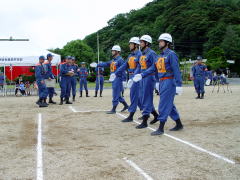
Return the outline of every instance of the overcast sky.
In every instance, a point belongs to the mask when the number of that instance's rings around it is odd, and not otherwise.
[[[120,13],[124,13],[128,12],[132,9],[138,9],[142,7],[147,3],[153,0],[1,0],[0,7],[0,38],[8,38],[11,36],[14,38],[28,38],[39,47],[47,49],[48,48],[54,48],[58,47],[62,48],[68,41],[76,39],[82,39],[87,35],[92,33],[106,26],[108,21],[116,15]]]

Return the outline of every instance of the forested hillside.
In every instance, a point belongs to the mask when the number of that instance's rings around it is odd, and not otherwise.
[[[98,30],[100,42],[100,54],[101,60],[107,60],[110,56],[110,48],[115,44],[119,44],[123,50],[122,54],[125,58],[129,52],[128,47],[128,41],[133,36],[140,36],[144,34],[149,34],[153,39],[152,48],[158,52],[158,46],[157,39],[160,34],[164,32],[171,33],[174,39],[175,49],[181,60],[190,58],[195,59],[196,55],[201,55],[204,57],[209,59],[209,64],[213,69],[216,68],[216,64],[221,67],[221,63],[211,63],[211,61],[220,61],[224,62],[228,59],[232,59],[236,61],[236,64],[230,68],[240,73],[240,0],[156,0],[149,3],[144,7],[138,10],[133,10],[125,14],[119,14],[108,21],[108,26]],[[85,43],[91,48],[93,53],[88,62],[96,60],[97,45],[96,40],[97,32],[84,37],[86,38],[82,41]],[[229,66],[225,63],[222,63],[222,67]],[[69,51],[64,51],[63,47],[63,52],[67,53]]]

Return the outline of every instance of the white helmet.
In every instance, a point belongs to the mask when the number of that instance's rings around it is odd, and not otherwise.
[[[129,43],[134,43],[139,45],[140,43],[140,41],[138,37],[132,37],[129,41]]]
[[[144,35],[139,39],[150,43],[152,43],[152,38],[148,35]]]
[[[167,41],[171,43],[172,43],[172,36],[168,33],[164,33],[160,35],[158,39],[158,41],[163,40]]]
[[[122,52],[121,51],[121,47],[118,45],[114,45],[111,50],[114,51]]]

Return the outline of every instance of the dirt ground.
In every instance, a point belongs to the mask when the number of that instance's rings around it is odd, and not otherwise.
[[[206,87],[206,99],[196,101],[193,87],[184,87],[184,95],[176,96],[175,103],[180,113],[184,126],[184,130],[177,132],[171,132],[167,130],[175,125],[170,118],[166,124],[165,133],[174,136],[234,161],[236,164],[232,164],[189,146],[166,136],[154,137],[150,136],[151,129],[135,130],[136,123],[121,123],[122,117],[117,115],[108,115],[103,112],[73,112],[68,105],[51,105],[47,108],[39,108],[35,103],[38,97],[0,97],[0,180],[27,180],[36,179],[37,154],[36,149],[37,139],[38,113],[42,113],[42,136],[43,158],[43,180],[85,180],[89,179],[104,180],[108,179],[125,180],[146,179],[122,158],[128,158],[155,180],[170,179],[178,180],[183,179],[227,179],[231,180],[240,179],[240,85],[231,86],[233,93],[215,92],[211,94],[212,87]],[[104,91],[102,98],[86,97],[78,98],[72,106],[76,111],[110,110],[111,106],[111,89]],[[159,97],[155,95],[154,100],[155,107],[157,108]],[[129,90],[125,91],[125,98],[129,103]],[[149,126],[156,129],[159,123]],[[134,119],[140,116],[139,110]],[[118,111],[123,107],[120,103]],[[120,113],[127,116],[128,112]],[[53,98],[59,102],[59,97]],[[90,91],[92,97],[94,92]]]

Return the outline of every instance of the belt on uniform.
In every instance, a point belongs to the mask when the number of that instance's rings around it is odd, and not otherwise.
[[[134,72],[129,72],[130,75],[134,74]]]
[[[170,77],[166,77],[160,78],[161,82],[163,80],[169,79],[173,79],[173,76],[168,76]]]

